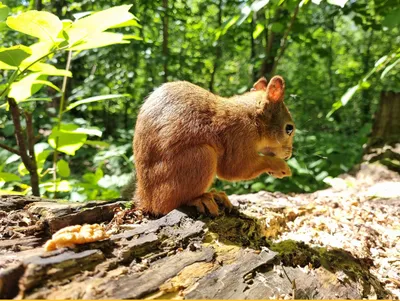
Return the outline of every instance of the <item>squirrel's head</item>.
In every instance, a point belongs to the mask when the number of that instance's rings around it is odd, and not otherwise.
[[[292,154],[292,146],[295,130],[295,126],[290,113],[283,101],[284,97],[285,85],[283,78],[279,76],[275,76],[268,82],[264,77],[258,80],[250,91],[255,91],[259,93],[257,104],[257,119],[260,136],[259,152],[265,155],[275,156],[286,160],[290,158]]]

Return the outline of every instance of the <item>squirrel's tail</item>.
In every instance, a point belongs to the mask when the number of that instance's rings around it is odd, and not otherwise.
[[[135,169],[132,173],[131,177],[128,182],[121,190],[121,197],[125,199],[131,200],[133,199],[136,188],[136,174]]]

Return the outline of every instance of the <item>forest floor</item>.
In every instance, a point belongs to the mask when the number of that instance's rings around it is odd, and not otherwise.
[[[376,164],[363,164],[355,175],[345,175],[332,180],[332,188],[308,194],[289,194],[262,192],[254,194],[228,196],[236,209],[217,218],[198,215],[189,209],[174,211],[162,218],[154,219],[144,216],[138,211],[120,209],[130,203],[118,201],[77,204],[32,198],[0,196],[0,297],[38,299],[156,298],[193,299],[213,298],[222,299],[294,299],[323,299],[400,298],[400,175]],[[68,225],[102,222],[112,235],[108,240],[45,253],[42,246],[51,234]]]

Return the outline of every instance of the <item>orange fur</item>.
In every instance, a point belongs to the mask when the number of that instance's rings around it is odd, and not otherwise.
[[[265,79],[255,85],[251,92],[229,98],[219,97],[189,82],[178,82],[166,83],[154,91],[145,102],[140,110],[136,125],[133,147],[134,151],[137,177],[137,187],[134,198],[142,210],[155,214],[164,214],[184,204],[193,204],[203,197],[212,183],[216,175],[223,179],[235,181],[255,178],[265,171],[276,177],[290,176],[291,172],[285,161],[291,155],[293,134],[288,135],[284,132],[286,124],[293,124],[290,114],[283,102],[284,83],[282,78],[274,76],[267,88]],[[264,157],[258,153],[265,153]]]

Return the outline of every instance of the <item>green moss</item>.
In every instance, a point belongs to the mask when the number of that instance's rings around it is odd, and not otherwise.
[[[320,267],[320,261],[319,250],[316,248],[312,248],[304,243],[291,240],[286,240],[277,243],[273,243],[270,245],[270,249],[278,253],[278,256],[281,262],[286,266],[294,266],[292,267],[301,266],[305,266],[311,263],[313,267]]]
[[[250,246],[256,249],[266,245],[265,237],[261,235],[260,224],[256,219],[245,216],[237,212],[231,212],[231,214],[224,216],[220,216],[214,219],[206,218],[204,221],[207,225],[210,231],[218,234],[219,240],[231,244],[235,244],[241,246]]]

